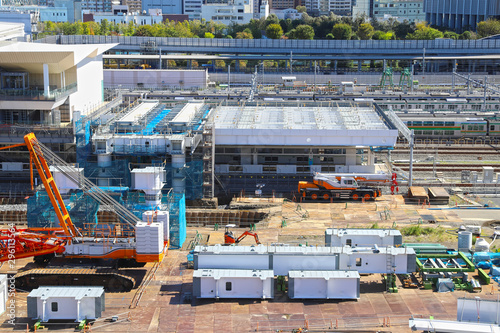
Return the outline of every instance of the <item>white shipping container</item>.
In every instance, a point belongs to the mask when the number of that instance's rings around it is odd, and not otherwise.
[[[295,270],[288,273],[288,296],[292,299],[360,299],[360,274],[356,271],[299,271]]]
[[[243,298],[266,299],[273,298],[274,294],[274,274],[272,270],[247,270],[204,269],[200,270],[195,270],[193,274],[193,296],[199,298]]]
[[[165,243],[169,240],[169,212],[167,211],[145,211],[142,216],[143,222],[154,222],[161,223],[163,226],[163,239]]]

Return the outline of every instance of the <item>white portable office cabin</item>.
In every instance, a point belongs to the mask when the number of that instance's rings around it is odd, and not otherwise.
[[[105,309],[105,295],[103,287],[96,287],[84,286],[80,287],[66,286],[42,286],[31,291],[27,298],[27,310],[29,318],[40,320],[44,322],[55,319],[60,320],[71,320],[79,322],[85,319],[93,320],[99,318]]]
[[[360,274],[356,271],[301,271],[295,270],[288,273],[288,296],[292,299],[360,299]]]
[[[193,296],[199,298],[243,298],[266,299],[273,298],[274,292],[274,274],[272,270],[254,270],[222,269],[200,269],[193,272]]]

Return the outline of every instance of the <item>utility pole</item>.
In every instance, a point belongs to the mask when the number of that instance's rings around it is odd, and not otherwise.
[[[414,140],[414,131],[412,128],[410,136],[410,143],[409,141],[410,147],[410,162],[408,182],[408,187],[410,187],[412,186],[413,174],[413,158]]]
[[[230,90],[230,63],[228,66],[228,93]]]
[[[487,87],[487,76],[485,76],[484,83],[484,88],[483,105],[483,111],[486,111],[486,103]]]
[[[315,59],[314,64],[314,91],[316,91],[316,77],[317,67],[316,63],[317,63]]]
[[[161,48],[159,48],[159,68],[161,71],[162,67],[162,59]]]
[[[423,59],[422,63],[423,61],[422,70],[422,75],[425,75],[425,53],[426,51],[424,47],[423,49]]]
[[[291,50],[290,52],[290,73],[291,75],[293,71],[292,70],[292,60],[293,62],[292,56],[293,54]]]

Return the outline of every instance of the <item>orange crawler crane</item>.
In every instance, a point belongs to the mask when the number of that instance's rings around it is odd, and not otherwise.
[[[338,177],[331,175],[318,173],[313,177],[313,182],[299,181],[298,188],[300,195],[303,199],[331,201],[331,199],[372,200],[381,194],[377,188],[359,186],[355,178],[342,176]]]
[[[7,229],[0,230],[0,262],[19,258],[34,257],[35,262],[41,264],[48,263],[56,254],[66,258],[119,260],[132,264],[152,262],[161,262],[168,244],[164,242],[162,226],[158,224],[138,222],[138,218],[55,154],[50,149],[39,143],[34,134],[30,133],[24,137],[24,143],[1,148],[1,150],[17,147],[26,146],[30,154],[31,183],[33,188],[33,164],[35,165],[56,214],[60,228],[37,228],[19,229],[12,225]],[[75,227],[49,168],[48,160],[59,171],[72,181],[79,185],[83,192],[107,207],[113,208],[125,225],[116,224],[106,232],[88,229],[83,230]],[[132,288],[135,282],[130,278],[117,273],[92,270],[39,269],[21,273],[15,282],[26,288],[35,287],[41,284],[52,285],[58,282],[66,285],[72,281],[80,286],[84,281],[93,285],[102,285],[110,289],[126,290]],[[83,228],[89,228],[90,224],[85,224]]]

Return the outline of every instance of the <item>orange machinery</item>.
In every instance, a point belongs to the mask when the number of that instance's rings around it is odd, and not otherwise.
[[[261,244],[258,237],[257,233],[253,233],[249,231],[245,231],[242,235],[240,235],[237,239],[234,234],[230,229],[235,227],[237,226],[233,224],[229,224],[225,226],[224,243],[224,245],[227,245],[236,244],[242,241],[246,236],[250,236],[254,237],[256,244]]]
[[[134,215],[95,185],[79,174],[75,175],[70,172],[71,166],[54,154],[50,149],[39,143],[34,134],[30,133],[24,136],[24,143],[1,148],[1,150],[22,146],[26,146],[30,154],[31,183],[33,188],[33,163],[37,169],[56,214],[60,228],[42,228],[18,229],[13,225],[8,229],[0,230],[0,262],[16,258],[34,257],[37,263],[46,263],[55,255],[61,255],[67,258],[110,259],[116,260],[123,259],[139,262],[159,262],[163,259],[164,250],[169,245],[163,242],[163,232],[156,232],[158,239],[151,239],[147,237],[136,237],[139,232],[145,235],[151,235],[149,228],[159,227],[152,223],[137,223],[138,219]],[[51,159],[55,167],[80,186],[84,192],[100,202],[113,207],[120,218],[129,224],[127,233],[127,226],[115,225],[113,229],[108,232],[99,234],[91,230],[78,230],[73,223],[47,163],[47,158]],[[158,250],[151,253],[151,244],[158,245],[152,247]]]

